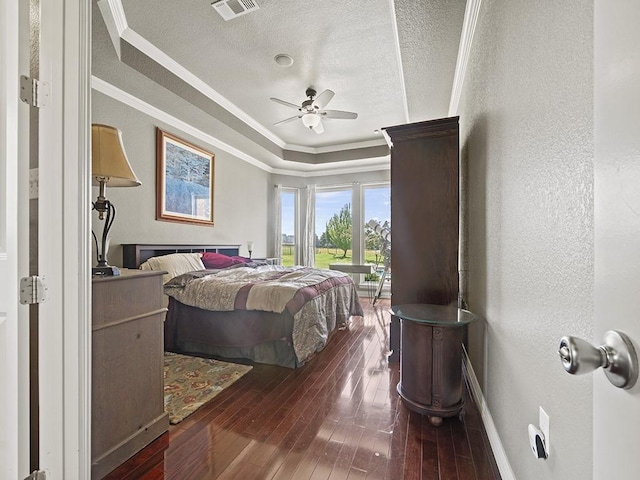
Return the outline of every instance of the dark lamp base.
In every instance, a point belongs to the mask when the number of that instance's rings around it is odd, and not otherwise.
[[[120,271],[117,267],[113,266],[102,266],[98,267],[92,267],[92,276],[120,276]]]

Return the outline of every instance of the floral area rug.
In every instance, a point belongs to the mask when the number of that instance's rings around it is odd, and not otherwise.
[[[224,362],[216,360],[189,356],[166,352],[164,358],[164,403],[165,411],[169,414],[170,424],[177,424],[236,381],[252,369],[252,366]]]

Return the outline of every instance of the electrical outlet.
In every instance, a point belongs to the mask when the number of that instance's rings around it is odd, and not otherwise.
[[[548,457],[550,450],[550,420],[548,415],[540,405],[539,410],[539,427],[545,438],[545,444]]]

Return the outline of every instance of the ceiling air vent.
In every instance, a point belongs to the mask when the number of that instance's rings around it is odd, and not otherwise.
[[[260,8],[253,0],[220,0],[218,1],[214,1],[211,5],[222,17],[226,21],[251,12]]]

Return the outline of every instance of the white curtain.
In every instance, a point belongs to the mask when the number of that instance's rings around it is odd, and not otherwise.
[[[274,204],[275,216],[274,248],[274,252],[273,256],[278,259],[280,264],[282,260],[282,185],[275,185],[275,200]]]
[[[301,242],[301,264],[307,266],[313,267],[315,262],[315,185],[307,185],[306,208],[306,213]]]

